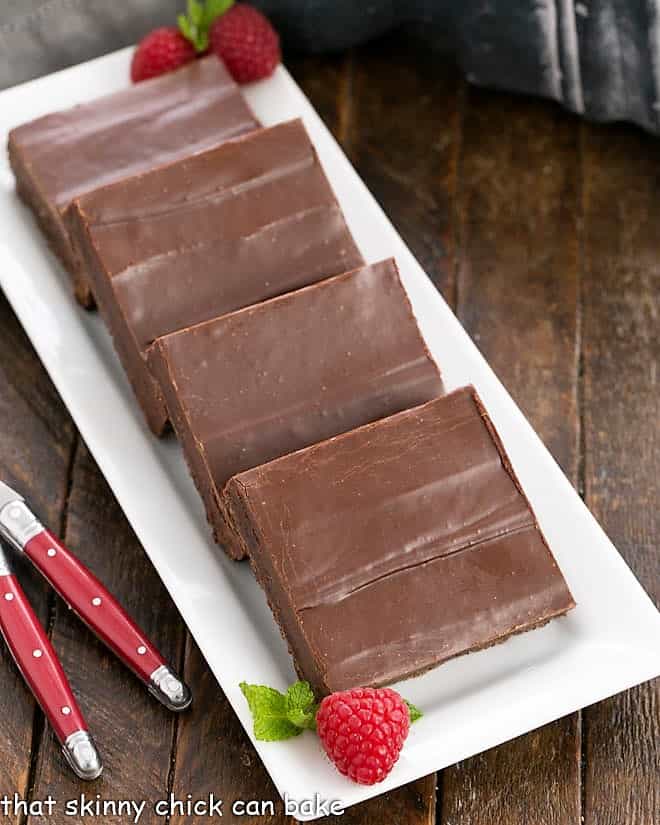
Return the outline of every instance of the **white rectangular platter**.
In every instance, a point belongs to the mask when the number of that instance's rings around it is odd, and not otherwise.
[[[302,115],[364,257],[371,262],[395,255],[428,346],[442,369],[449,390],[472,381],[482,395],[578,605],[568,616],[488,650],[463,657],[398,686],[406,698],[423,708],[425,717],[415,725],[393,772],[380,786],[361,787],[341,777],[324,758],[316,738],[310,733],[284,743],[253,742],[280,793],[298,800],[319,796],[352,805],[498,744],[660,674],[660,615],[623,561],[365,187],[309,103],[283,67],[270,79],[245,90],[256,115],[267,125]],[[247,566],[229,561],[212,543],[201,506],[174,438],[158,441],[148,433],[98,314],[81,311],[72,298],[68,280],[48,250],[29,212],[19,203],[5,156],[0,162],[0,283],[106,478],[248,734],[252,736],[250,714],[238,686],[241,680],[283,688],[295,678],[292,663],[262,595]],[[0,93],[0,141],[12,126],[42,114],[116,90],[128,83],[128,49]],[[614,603],[625,604],[625,611],[613,611]]]

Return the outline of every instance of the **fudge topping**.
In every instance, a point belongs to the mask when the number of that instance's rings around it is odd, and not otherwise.
[[[125,181],[121,185],[94,192],[77,202],[106,275],[112,279],[112,289],[140,348],[146,349],[157,337],[351,268],[363,262],[348,231],[340,209],[301,121],[291,121],[231,142],[209,152]]]
[[[66,215],[72,238],[85,263],[101,310],[112,331],[118,351],[154,431],[160,434],[168,417],[142,358],[151,342],[162,336],[354,268],[364,263],[301,120],[295,120],[247,135],[195,156],[93,192],[75,201]]]
[[[233,474],[442,394],[441,377],[423,342],[392,258],[158,339],[150,354],[150,367],[157,378],[193,472],[212,512],[214,497]]]
[[[540,625],[570,609],[574,603],[483,406],[472,388],[464,389],[238,475],[226,487],[226,503],[295,656],[301,673],[324,693],[360,685],[380,685],[419,673],[456,655],[491,645],[514,633]]]
[[[31,208],[51,246],[73,278],[76,297],[83,306],[92,308],[94,301],[81,258],[74,253],[63,218],[64,212],[75,197],[141,172],[189,156],[254,129],[259,125],[221,61],[212,56],[195,62],[178,70],[70,109],[45,116],[20,126],[10,132],[8,144],[9,159],[16,178],[17,193]]]
[[[19,148],[32,174],[38,177],[40,192],[62,210],[75,197],[104,185],[208,148],[259,126],[222,62],[212,56],[194,62],[176,71],[67,110],[47,115],[13,130],[11,138]]]

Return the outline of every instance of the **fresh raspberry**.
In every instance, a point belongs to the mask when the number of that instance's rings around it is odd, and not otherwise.
[[[323,699],[316,716],[317,731],[326,753],[340,772],[359,784],[372,785],[385,779],[397,760],[410,728],[410,716],[408,708],[401,696],[392,689],[357,688],[347,691],[335,693]]]
[[[131,64],[131,80],[136,83],[174,70],[195,59],[196,55],[195,47],[176,27],[162,27],[152,31],[141,40],[134,53]]]
[[[259,11],[253,7],[244,3],[236,4],[215,20],[210,29],[210,41],[212,50],[222,59],[233,78],[239,83],[251,82],[270,76],[280,61],[281,55],[278,35],[266,17]]]

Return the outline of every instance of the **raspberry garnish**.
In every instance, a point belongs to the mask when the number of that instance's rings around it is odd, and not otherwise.
[[[381,781],[389,774],[397,760],[410,728],[410,715],[408,707],[398,693],[391,689],[356,688],[351,690],[332,694],[322,700],[316,716],[317,732],[328,756],[340,772],[359,784],[372,785]]]

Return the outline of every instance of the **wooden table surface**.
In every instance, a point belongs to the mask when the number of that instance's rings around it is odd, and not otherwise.
[[[657,604],[660,594],[657,547],[658,539],[660,288],[660,142],[630,127],[590,127],[551,104],[467,87],[447,61],[414,38],[397,36],[338,57],[289,59],[290,68],[392,220]],[[0,477],[27,491],[36,510],[125,603],[168,658],[177,663],[195,690],[195,710],[177,719],[163,710],[24,564],[18,574],[49,631],[105,758],[104,778],[92,786],[77,782],[64,764],[51,733],[3,647],[0,662],[0,792],[42,801],[50,792],[60,803],[49,823],[82,821],[65,816],[63,803],[83,792],[109,799],[157,801],[171,793],[200,799],[210,792],[226,799],[278,799],[270,780],[132,532],[6,301],[0,296]],[[452,825],[656,825],[660,819],[660,696],[658,683],[644,685],[350,810],[340,822],[365,824]],[[277,801],[275,816],[235,819],[226,811],[223,821],[281,823],[285,818]],[[40,823],[46,819],[19,813],[2,821]],[[148,805],[140,823],[163,822]],[[207,819],[173,815],[173,825]],[[132,821],[109,816],[95,822]]]

